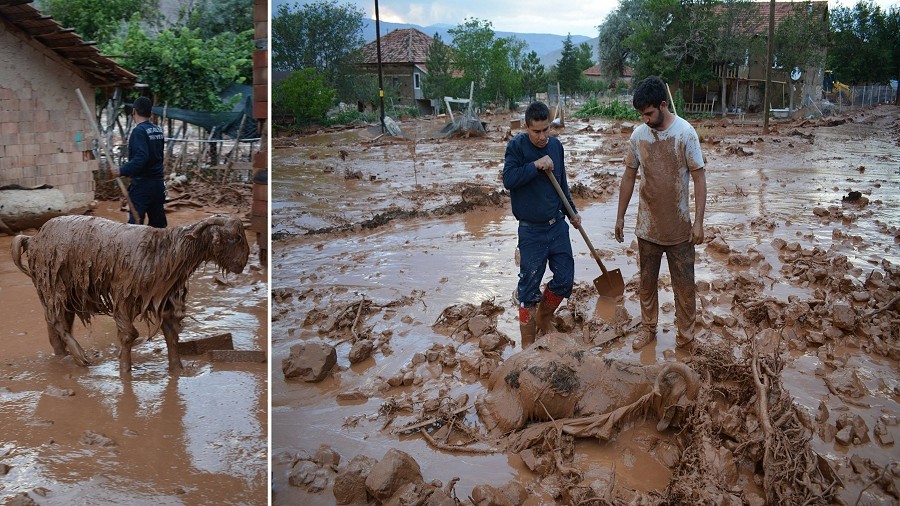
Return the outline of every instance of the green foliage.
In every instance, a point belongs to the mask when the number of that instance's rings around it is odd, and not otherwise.
[[[155,102],[177,108],[211,111],[230,110],[231,105],[222,103],[219,94],[235,83],[242,83],[252,78],[253,31],[249,30],[238,34],[229,32],[219,34],[208,40],[203,40],[198,31],[186,27],[161,31],[152,39],[140,26],[139,20],[136,15],[129,25],[128,32],[103,46],[102,50],[108,54],[123,54],[128,56],[121,60],[121,65],[136,74],[141,82],[148,84],[155,97]]]
[[[561,90],[565,94],[574,94],[581,90],[582,71],[585,69],[580,69],[580,64],[577,51],[571,39],[570,33],[563,42],[563,47],[561,56],[556,65],[557,75]]]
[[[189,28],[197,30],[202,38],[208,39],[225,32],[231,32],[238,33],[254,29],[253,14],[253,2],[246,0],[199,0],[195,3],[190,3],[187,7],[183,5],[179,13],[180,21]]]
[[[452,96],[454,91],[454,87],[451,64],[452,60],[451,48],[444,43],[439,34],[435,33],[429,51],[426,65],[429,73],[423,77],[423,94],[427,97],[441,100],[446,96]]]
[[[536,52],[531,50],[524,58],[520,66],[523,92],[532,98],[536,93],[546,90],[548,83],[548,75]]]
[[[796,67],[803,69],[810,66],[820,66],[824,64],[827,40],[824,35],[828,30],[828,22],[825,8],[814,8],[810,2],[794,4],[792,13],[780,22],[775,30],[774,51],[777,64],[789,72]]]
[[[328,117],[324,122],[325,126],[346,125],[357,123],[372,123],[380,121],[380,117],[377,112],[367,111],[360,112],[353,108],[352,110],[340,111],[335,114]]]
[[[154,20],[159,11],[159,0],[46,0],[43,4],[45,11],[64,27],[73,29],[85,40],[91,40],[101,43],[108,42],[118,33],[121,26],[135,14],[146,20]]]
[[[852,8],[839,6],[831,11],[830,18],[832,33],[832,41],[827,60],[830,67],[839,81],[852,84],[859,83],[885,82],[891,79],[897,79],[900,72],[900,16],[900,7],[893,7],[886,12],[873,2],[861,0]]]
[[[640,115],[633,107],[630,103],[623,102],[616,99],[606,103],[601,103],[597,98],[590,98],[580,110],[574,113],[574,116],[578,118],[597,117],[602,117],[620,120],[640,121]]]
[[[341,82],[351,75],[352,64],[360,59],[358,49],[364,42],[362,35],[364,13],[357,7],[349,3],[340,5],[334,0],[319,0],[300,6],[295,4],[293,8],[282,4],[272,19],[272,70],[285,71],[294,71],[304,69],[313,69],[324,76],[329,86],[336,89],[341,88]],[[352,85],[349,90],[344,90],[348,95],[352,94]]]
[[[295,122],[302,125],[307,125],[315,121],[323,121],[329,108],[333,105],[335,97],[335,91],[329,87],[325,78],[314,69],[308,68],[293,73],[276,87],[273,94],[273,107],[289,112],[295,117]]]
[[[477,19],[466,19],[464,23],[448,31],[452,37],[455,56],[454,67],[463,73],[465,82],[475,82],[476,101],[483,104],[490,99],[490,95],[484,92],[493,53],[492,49],[495,40],[492,25],[489,21],[481,21]]]

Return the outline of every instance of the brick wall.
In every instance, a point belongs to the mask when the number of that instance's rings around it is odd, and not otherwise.
[[[76,87],[81,89],[89,106],[94,107],[93,87],[57,60],[41,51],[35,44],[10,32],[0,22],[0,185],[17,184],[24,186],[52,185],[65,194],[69,210],[87,206],[94,198],[93,170],[98,168],[97,161],[91,160],[90,149],[93,136],[75,92]]]

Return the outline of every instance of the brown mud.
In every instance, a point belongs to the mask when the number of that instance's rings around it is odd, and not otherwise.
[[[578,234],[571,233],[576,260],[576,289],[557,314],[557,327],[581,343],[583,353],[624,364],[655,366],[672,361],[687,363],[702,379],[696,401],[682,404],[675,424],[659,433],[656,417],[637,412],[615,425],[605,438],[572,436],[539,419],[497,440],[490,437],[473,405],[487,392],[490,375],[520,350],[514,298],[516,229],[500,179],[509,117],[488,115],[487,137],[437,139],[443,120],[414,120],[399,125],[411,139],[388,139],[364,128],[326,132],[274,142],[273,164],[272,449],[274,504],[334,504],[336,492],[346,495],[346,474],[359,456],[394,462],[396,448],[417,461],[424,482],[408,485],[422,497],[448,496],[469,504],[487,501],[484,485],[528,490],[513,504],[804,503],[898,503],[900,480],[896,444],[900,403],[900,309],[895,298],[900,289],[900,158],[900,111],[884,106],[836,119],[772,123],[772,133],[762,137],[760,122],[739,125],[718,119],[695,122],[707,162],[708,199],[705,244],[697,248],[698,342],[693,354],[675,349],[674,308],[666,263],[661,270],[660,327],[656,342],[634,353],[630,345],[638,313],[635,226],[637,198],[626,215],[626,244],[617,244],[612,233],[627,126],[596,119],[570,122],[557,132],[566,149],[568,175],[585,228],[608,268],[620,268],[627,282],[624,304],[617,307],[598,297],[590,281],[600,272]],[[317,383],[285,378],[278,367],[299,343],[324,343],[336,350],[336,366]],[[468,186],[502,198],[483,201],[463,213],[441,214],[439,210],[462,203]],[[567,388],[580,376],[546,373]]]
[[[86,368],[76,364],[71,357],[56,357],[48,341],[43,309],[31,280],[15,267],[9,254],[12,237],[0,235],[0,351],[0,420],[3,426],[0,442],[0,504],[32,504],[24,496],[41,505],[84,504],[143,504],[266,505],[268,492],[267,461],[267,364],[211,362],[206,355],[182,355],[183,373],[169,373],[163,332],[140,321],[135,323],[140,335],[133,351],[132,380],[120,380],[116,328],[111,316],[95,316],[87,328],[76,319],[72,332],[94,364]],[[181,341],[231,333],[235,350],[268,350],[267,275],[260,265],[254,234],[247,234],[252,254],[243,273],[223,275],[214,265],[199,268],[191,278]],[[229,202],[219,206],[211,205],[168,208],[170,227],[199,221],[213,214],[229,214],[242,219]],[[121,222],[127,218],[118,201],[100,201],[92,214]]]

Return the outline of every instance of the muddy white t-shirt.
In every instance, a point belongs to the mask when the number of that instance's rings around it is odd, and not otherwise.
[[[656,131],[644,124],[637,127],[631,135],[625,158],[626,167],[639,170],[640,175],[638,212],[635,233],[639,238],[663,245],[679,244],[691,240],[691,220],[689,207],[690,195],[690,172],[705,167],[698,137],[693,127],[684,119],[676,116],[672,125],[664,131]]]

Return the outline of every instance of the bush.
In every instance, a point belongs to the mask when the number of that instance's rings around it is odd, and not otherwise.
[[[636,121],[640,120],[640,114],[628,103],[622,102],[617,99],[605,104],[601,103],[596,98],[591,98],[581,109],[573,115],[578,118],[595,117],[602,117],[620,120],[631,120]]]
[[[314,70],[309,68],[293,73],[275,88],[273,96],[273,107],[279,108],[293,115],[297,124],[308,124],[314,121],[324,121],[328,110],[332,106],[336,92],[327,85],[324,77]]]

